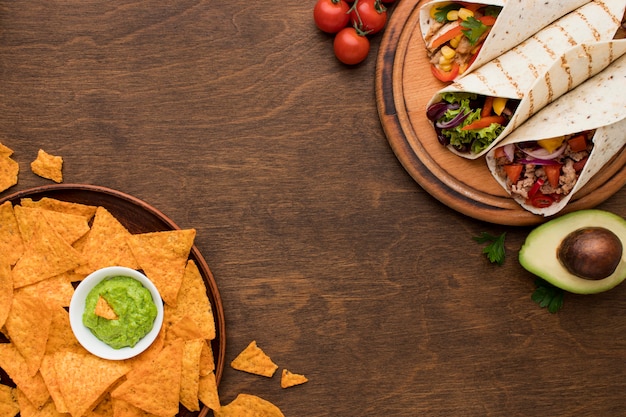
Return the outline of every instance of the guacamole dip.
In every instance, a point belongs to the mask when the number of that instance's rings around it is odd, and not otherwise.
[[[90,329],[97,338],[114,348],[132,347],[152,329],[154,321],[157,315],[157,309],[150,292],[138,281],[130,277],[122,276],[115,276],[104,280],[97,284],[89,293],[86,299],[83,317],[83,324]],[[108,319],[95,314],[95,310],[100,296],[106,301],[117,315],[118,319]]]

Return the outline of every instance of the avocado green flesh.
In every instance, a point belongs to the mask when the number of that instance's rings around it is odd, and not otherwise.
[[[534,229],[528,236],[519,253],[519,262],[525,269],[558,287],[572,293],[583,294],[592,294],[602,292],[610,289],[621,283],[626,277],[626,220],[612,213],[600,210],[581,210],[563,216],[550,221]],[[589,280],[572,275],[560,262],[557,257],[557,251],[563,239],[572,232],[585,227],[603,227],[613,232],[621,240],[624,250],[621,260],[616,269],[610,276],[600,280]]]

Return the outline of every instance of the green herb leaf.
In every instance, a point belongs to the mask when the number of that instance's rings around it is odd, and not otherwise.
[[[491,6],[486,6],[483,10],[483,14],[486,15],[490,16],[497,17],[502,9],[502,7],[501,6],[497,6],[489,5]]]
[[[445,6],[436,8],[436,12],[434,13],[435,19],[436,21],[440,23],[444,23],[448,21],[447,19],[447,15],[449,11],[454,10],[458,10],[462,7],[461,6],[460,4],[452,3]]]
[[[555,286],[540,278],[536,278],[535,283],[536,288],[530,298],[542,308],[547,308],[549,312],[553,314],[558,312],[563,306],[564,295],[565,291]]]
[[[485,232],[482,232],[480,235],[473,238],[476,242],[480,243],[484,243],[491,242],[483,249],[482,253],[486,254],[488,259],[491,263],[495,263],[499,265],[503,265],[505,258],[505,248],[504,244],[505,240],[506,232],[501,234],[500,236],[495,236]]]
[[[471,45],[476,44],[479,39],[489,28],[480,21],[472,16],[461,22],[461,26],[466,29],[462,30],[462,31],[469,41]]]

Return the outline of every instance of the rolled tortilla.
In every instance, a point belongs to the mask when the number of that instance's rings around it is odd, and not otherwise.
[[[463,3],[481,4],[502,7],[495,23],[487,35],[477,56],[473,62],[464,72],[466,74],[495,58],[517,45],[557,19],[589,2],[589,0],[502,0],[480,1],[467,0]],[[431,9],[444,6],[451,1],[433,0],[422,5],[419,18],[421,32],[427,46],[433,37],[433,30],[437,25],[436,20],[431,17]]]
[[[564,52],[557,55],[548,62],[548,57],[530,61],[521,59],[522,54],[538,56],[530,53],[531,49],[522,48],[511,51],[436,93],[429,103],[427,107],[442,100],[442,96],[448,93],[472,93],[481,96],[501,97],[514,100],[517,104],[504,127],[490,143],[473,151],[459,150],[452,145],[448,145],[448,149],[457,155],[470,159],[476,159],[484,155],[537,111],[604,69],[612,62],[626,52],[626,39],[585,43],[580,43]],[[609,20],[614,23],[612,33],[616,31],[620,18],[614,21],[607,12],[603,7],[602,13],[606,24]],[[535,37],[532,43],[536,48],[544,42]],[[620,0],[622,4],[621,14],[626,1]],[[520,61],[515,67],[514,62],[516,57]],[[594,6],[597,2],[592,2],[586,7]],[[575,39],[571,36],[568,35],[568,39]]]
[[[566,195],[562,195],[559,200],[544,208],[535,207],[520,194],[513,193],[512,198],[525,209],[533,213],[545,216],[551,216],[562,210],[576,193],[608,162],[626,146],[626,84],[626,54],[622,56],[604,70],[545,107],[535,114],[486,155],[486,162],[496,181],[511,195],[511,186],[502,167],[498,167],[496,156],[498,149],[507,146],[577,134],[581,132],[593,131],[593,147],[583,168],[579,174],[573,187]],[[561,181],[567,179],[562,176]]]

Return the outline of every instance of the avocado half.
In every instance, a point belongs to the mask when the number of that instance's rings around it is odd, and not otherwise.
[[[571,293],[584,294],[593,294],[609,290],[621,283],[626,277],[626,220],[619,216],[609,212],[593,209],[588,209],[570,213],[549,221],[531,231],[519,252],[519,262],[525,269],[556,286]],[[604,228],[615,234],[619,239],[624,249],[616,269],[607,277],[596,280],[582,278],[569,272],[558,259],[558,249],[565,238],[571,233],[584,228]]]

